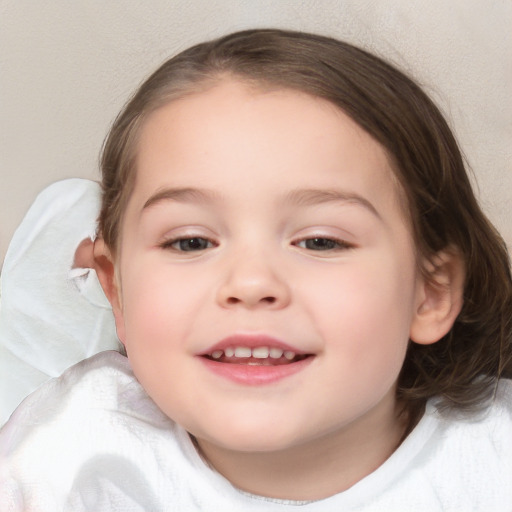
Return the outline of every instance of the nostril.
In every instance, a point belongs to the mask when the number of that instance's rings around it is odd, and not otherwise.
[[[254,301],[254,304],[259,303],[273,304],[277,301],[276,297],[270,296],[266,296],[268,297],[262,297],[261,299]],[[227,297],[226,303],[230,305],[234,305],[243,302],[248,302],[250,301],[245,301],[239,298],[231,296],[233,297]]]

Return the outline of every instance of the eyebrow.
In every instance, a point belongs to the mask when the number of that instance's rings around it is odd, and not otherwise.
[[[211,191],[202,189],[184,187],[186,188],[165,188],[159,190],[149,197],[149,199],[143,204],[142,211],[158,203],[165,201],[188,202],[209,203],[217,201],[219,199],[218,195]]]
[[[381,215],[370,201],[358,194],[335,189],[298,189],[290,192],[286,197],[285,201],[295,205],[304,206],[313,206],[325,203],[337,202],[348,203],[352,203],[363,207],[379,219],[381,219]]]
[[[381,218],[380,214],[370,201],[358,194],[334,189],[298,189],[290,192],[286,195],[284,202],[299,206],[313,206],[325,203],[335,202],[350,203],[362,206],[379,219]],[[159,190],[149,197],[142,207],[143,211],[154,205],[164,201],[211,203],[219,200],[220,196],[214,192],[209,190],[196,188],[185,187],[181,188],[165,188]]]

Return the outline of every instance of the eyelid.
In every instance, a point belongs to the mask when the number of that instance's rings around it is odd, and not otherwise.
[[[331,240],[347,248],[354,248],[358,246],[356,234],[351,232],[336,225],[327,224],[323,225],[319,224],[320,225],[311,225],[301,229],[297,229],[291,238],[291,242],[294,246],[302,241],[313,239],[322,239]]]

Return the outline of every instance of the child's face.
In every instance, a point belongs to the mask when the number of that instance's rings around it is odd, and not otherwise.
[[[383,423],[396,420],[395,385],[424,292],[415,259],[415,250],[389,163],[382,148],[349,118],[327,102],[292,91],[257,92],[234,82],[225,82],[207,91],[178,100],[153,113],[143,127],[138,152],[136,184],[124,217],[118,265],[121,305],[115,306],[118,329],[137,378],[161,409],[199,439],[200,444],[245,451],[272,451],[314,442],[354,430],[378,431]]]

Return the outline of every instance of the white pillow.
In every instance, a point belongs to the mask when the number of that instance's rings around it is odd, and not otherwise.
[[[6,421],[12,412],[25,397],[48,379],[58,376],[68,367],[101,351],[122,348],[117,338],[111,308],[99,284],[95,271],[91,269],[72,269],[76,249],[80,242],[88,237],[94,240],[100,204],[100,187],[96,182],[80,179],[69,179],[52,184],[38,196],[15,233],[6,254],[1,279],[0,336],[0,426]]]

